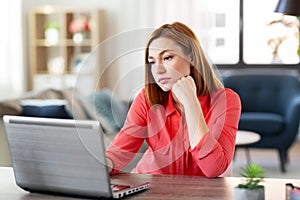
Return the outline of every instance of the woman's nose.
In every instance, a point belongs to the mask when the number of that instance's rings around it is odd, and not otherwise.
[[[155,66],[155,73],[158,74],[162,74],[166,72],[166,70],[163,64],[159,63]]]

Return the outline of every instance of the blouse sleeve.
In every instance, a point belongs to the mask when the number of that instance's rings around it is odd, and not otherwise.
[[[107,158],[111,159],[113,163],[113,170],[111,174],[117,173],[129,163],[136,154],[142,145],[145,138],[147,123],[147,113],[148,105],[145,98],[144,90],[139,93],[139,94],[131,106],[126,119],[123,127],[108,148],[106,154]]]
[[[207,177],[216,177],[222,174],[227,168],[231,163],[234,154],[236,134],[238,127],[239,120],[241,111],[241,104],[239,96],[234,92],[230,89],[223,89],[212,95],[211,100],[211,106],[210,111],[211,115],[210,119],[208,123],[209,131],[205,135],[200,141],[196,147],[190,150],[193,156],[195,161]]]

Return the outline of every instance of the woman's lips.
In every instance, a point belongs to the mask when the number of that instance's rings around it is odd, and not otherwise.
[[[161,84],[165,84],[168,83],[171,78],[161,78],[157,81]]]

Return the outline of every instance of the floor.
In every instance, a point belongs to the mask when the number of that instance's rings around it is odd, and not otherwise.
[[[250,155],[251,161],[260,165],[265,171],[265,177],[272,178],[289,178],[287,179],[295,178],[300,179],[300,140],[297,140],[289,150],[289,156],[290,162],[286,166],[286,172],[282,173],[280,169],[280,163],[278,154],[276,150],[268,150],[254,149],[250,149]],[[245,166],[247,164],[246,153],[244,149],[238,149],[236,152],[236,156],[233,162],[233,176],[240,176],[240,168]]]

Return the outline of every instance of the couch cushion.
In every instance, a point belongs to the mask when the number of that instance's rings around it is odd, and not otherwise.
[[[267,136],[278,134],[282,130],[284,126],[284,122],[282,116],[281,116],[277,114],[270,113],[252,112],[243,112],[241,115],[239,125],[239,129],[244,130],[249,130],[257,132]]]
[[[37,117],[56,118],[69,119],[73,118],[70,116],[72,116],[68,111],[67,105],[67,101],[65,100],[54,99],[48,100],[44,100],[31,99],[27,100],[22,100],[21,103],[23,110],[23,116]]]

